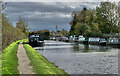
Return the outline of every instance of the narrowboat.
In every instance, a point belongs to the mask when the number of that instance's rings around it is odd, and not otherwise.
[[[83,43],[85,40],[85,36],[84,38],[81,34],[78,38],[78,42],[81,43]]]
[[[38,34],[31,34],[33,35],[29,35],[29,43],[32,47],[36,47],[43,46],[44,45],[44,41],[43,37],[42,37]]]
[[[87,44],[88,46],[88,39],[90,38],[85,38],[85,41],[84,39],[83,44]]]
[[[50,37],[50,40],[55,40],[55,37]]]
[[[98,38],[90,37],[88,40],[88,44],[97,44],[98,46],[98,44],[102,45],[106,45],[106,39],[104,38]]]
[[[104,38],[100,38],[99,43],[101,45],[106,45],[106,39]]]
[[[69,42],[69,37],[66,37],[66,42]]]
[[[62,37],[58,40],[60,41],[69,42],[69,38],[67,37]]]
[[[74,35],[72,36],[70,36],[69,39],[70,42],[73,42],[77,41],[77,37]]]
[[[62,37],[61,38],[60,36],[59,41],[62,41]]]
[[[64,36],[62,36],[61,39],[61,41],[66,41],[66,37]]]
[[[88,39],[88,44],[99,44],[99,42],[100,38],[97,38],[91,37],[89,38]]]
[[[120,38],[109,38],[107,42],[108,45],[120,45]]]
[[[69,41],[72,42],[73,38],[72,34],[70,37],[69,35]]]

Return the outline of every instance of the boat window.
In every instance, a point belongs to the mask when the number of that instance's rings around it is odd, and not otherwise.
[[[117,40],[113,39],[113,43],[114,42]]]
[[[34,38],[35,41],[38,41],[40,39],[38,38]]]
[[[116,42],[116,39],[113,41]]]
[[[118,42],[118,40],[115,41]]]
[[[31,39],[31,42],[33,42],[33,39]]]
[[[39,38],[39,41],[43,41],[43,38]]]
[[[100,39],[100,41],[105,41],[105,39]]]
[[[120,42],[120,38],[119,41],[117,42]]]
[[[35,42],[37,39],[38,38],[34,38]]]
[[[118,42],[118,40],[115,41]]]
[[[113,40],[110,41],[113,42]]]

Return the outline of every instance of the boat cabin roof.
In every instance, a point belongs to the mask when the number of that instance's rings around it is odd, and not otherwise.
[[[38,35],[30,35],[30,37],[41,37]]]

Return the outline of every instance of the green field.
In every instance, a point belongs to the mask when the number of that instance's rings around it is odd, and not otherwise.
[[[35,50],[29,45],[28,44],[24,44],[24,48],[25,48],[28,56],[31,61],[31,65],[34,67],[34,71],[38,74],[54,74],[55,76],[59,75],[63,75],[65,76],[69,75],[65,72],[63,71],[65,70],[60,69],[52,63],[48,61],[48,60]]]

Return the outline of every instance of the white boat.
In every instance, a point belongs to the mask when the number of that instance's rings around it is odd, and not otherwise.
[[[83,43],[85,41],[85,37],[81,35],[78,37],[78,42],[81,43]]]

